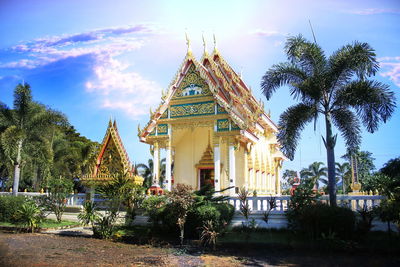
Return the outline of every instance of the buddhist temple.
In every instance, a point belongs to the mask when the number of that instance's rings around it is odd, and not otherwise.
[[[149,144],[154,158],[153,183],[157,185],[159,178],[159,165],[160,149],[165,149],[166,157],[166,175],[163,187],[169,191],[174,184],[181,183],[191,185],[195,190],[207,184],[213,185],[216,191],[231,187],[222,194],[235,195],[239,187],[245,187],[251,192],[257,191],[257,195],[280,195],[280,170],[285,157],[280,151],[276,136],[278,129],[276,125],[264,110],[263,103],[255,99],[250,88],[244,82],[241,76],[234,71],[221,55],[214,37],[214,51],[209,55],[203,38],[204,52],[199,62],[192,54],[190,41],[187,37],[187,53],[181,65],[166,92],[162,92],[162,101],[156,110],[150,114],[150,120],[144,128],[139,130],[138,134],[140,141]]]
[[[112,120],[110,119],[106,133],[98,152],[96,159],[89,174],[83,176],[81,180],[86,184],[94,187],[96,184],[106,182],[112,180],[117,175],[122,174],[133,180],[135,184],[142,185],[143,181],[143,178],[135,174],[134,170],[130,161],[119,134],[116,121],[112,122]]]

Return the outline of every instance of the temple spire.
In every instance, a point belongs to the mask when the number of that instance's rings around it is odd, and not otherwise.
[[[204,37],[204,32],[202,33],[203,47],[204,51],[204,55],[208,55],[207,49],[207,45]]]
[[[216,36],[214,32],[213,36],[214,44],[214,51],[212,52],[217,53],[218,53],[217,45]]]
[[[192,52],[190,40],[186,31],[185,33],[187,48],[187,53],[188,55],[192,55]]]

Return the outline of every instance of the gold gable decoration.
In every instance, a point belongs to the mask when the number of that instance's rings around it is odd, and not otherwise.
[[[142,185],[144,179],[141,177],[135,174],[118,132],[116,121],[114,119],[114,123],[110,120],[107,130],[93,167],[90,168],[90,173],[82,176],[81,181],[85,183],[101,183],[110,181],[119,175],[123,174],[126,178],[132,179],[135,184]]]
[[[212,96],[212,94],[207,83],[200,76],[198,72],[197,72],[194,64],[191,64],[184,78],[180,84],[176,93],[174,94],[173,99],[185,97],[193,97],[208,96]]]

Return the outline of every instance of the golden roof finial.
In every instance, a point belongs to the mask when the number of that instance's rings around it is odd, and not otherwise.
[[[216,36],[214,32],[213,36],[214,42],[214,53],[217,53],[218,52],[217,45]]]
[[[204,54],[207,55],[208,54],[207,50],[207,46],[204,36],[204,31],[202,34],[203,46],[204,50]]]
[[[190,39],[189,38],[187,32],[185,32],[186,41],[187,47],[187,54],[192,54]]]

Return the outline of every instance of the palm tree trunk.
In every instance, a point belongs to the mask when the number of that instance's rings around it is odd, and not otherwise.
[[[13,196],[15,196],[18,194],[20,175],[21,171],[20,167],[21,159],[22,145],[23,141],[22,139],[18,141],[18,144],[17,157],[14,168],[14,173],[13,192]]]
[[[336,141],[334,136],[333,135],[332,130],[332,126],[331,115],[328,113],[325,118],[326,120],[326,139],[325,144],[327,152],[327,156],[328,176],[328,188],[330,205],[332,206],[336,206],[336,193],[335,164],[335,160],[334,149]]]
[[[345,189],[346,188],[345,185],[345,181],[344,176],[345,176],[343,173],[342,178],[342,192],[343,190],[342,194],[346,194]]]

